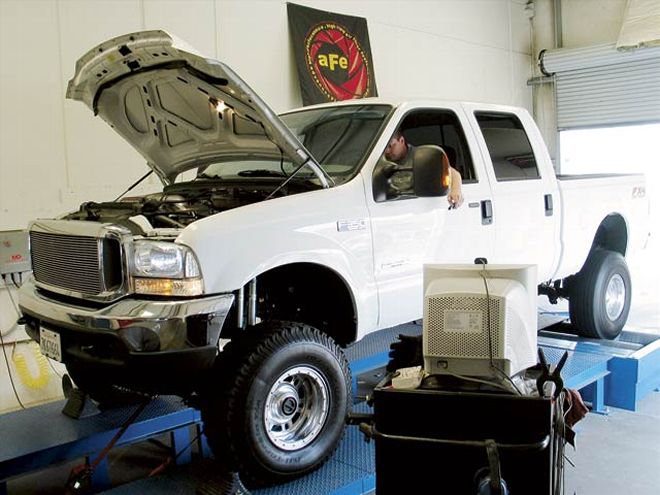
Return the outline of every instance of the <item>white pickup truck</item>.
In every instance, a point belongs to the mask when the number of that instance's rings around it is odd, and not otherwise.
[[[647,207],[643,176],[557,177],[536,125],[525,110],[505,106],[441,101],[396,102],[363,100],[308,107],[278,116],[226,65],[185,50],[163,31],[149,31],[118,37],[96,47],[79,60],[66,97],[82,101],[137,149],[164,184],[163,192],[120,201],[83,203],[79,210],[54,220],[37,220],[29,227],[34,278],[21,287],[20,304],[28,331],[48,356],[63,361],[77,385],[102,403],[125,397],[127,389],[178,395],[199,400],[210,446],[250,481],[281,481],[313,470],[332,453],[342,434],[351,394],[350,374],[342,348],[371,332],[422,317],[422,264],[427,263],[471,263],[480,256],[493,263],[537,264],[541,291],[553,297],[568,297],[572,321],[585,335],[613,338],[620,332],[630,307],[631,282],[624,257],[645,244]],[[411,168],[385,175],[383,151],[396,129],[401,129],[409,142],[426,150]],[[458,209],[448,209],[443,181],[447,168],[440,146],[462,175],[465,203]],[[401,192],[391,186],[394,175],[412,176],[413,189]],[[182,172],[197,170],[194,180],[180,181]]]

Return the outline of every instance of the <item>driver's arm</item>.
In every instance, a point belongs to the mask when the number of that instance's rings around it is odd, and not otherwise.
[[[450,181],[450,188],[448,194],[448,202],[456,208],[460,207],[463,202],[462,187],[462,178],[460,173],[454,168],[450,165],[449,170],[451,180]]]

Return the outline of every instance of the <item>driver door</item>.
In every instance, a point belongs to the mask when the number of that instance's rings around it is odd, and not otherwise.
[[[396,127],[392,126],[384,132],[374,150],[372,167],[365,167],[367,204],[370,213],[374,253],[374,272],[379,298],[379,328],[384,328],[421,318],[423,305],[422,280],[424,263],[473,263],[476,257],[488,257],[492,254],[494,234],[493,227],[482,218],[482,204],[490,199],[490,187],[487,176],[480,167],[475,167],[470,149],[478,149],[471,136],[464,133],[465,117],[460,106],[438,108],[410,109],[403,105],[391,121],[398,122],[407,141],[412,145],[434,144],[454,148],[456,163],[451,163],[463,176],[463,206],[450,210],[446,197],[416,197],[410,194],[384,198],[373,187],[373,171],[382,159],[381,155]]]

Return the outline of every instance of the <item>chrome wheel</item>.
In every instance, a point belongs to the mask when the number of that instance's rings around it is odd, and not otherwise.
[[[351,403],[351,375],[347,360],[342,350],[332,338],[315,328],[301,323],[282,321],[265,321],[246,331],[234,336],[218,358],[203,401],[202,416],[206,437],[217,459],[226,466],[234,466],[245,482],[261,486],[271,485],[292,480],[312,471],[325,462],[336,449],[344,433],[346,419]],[[216,393],[215,382],[220,384],[220,393]]]
[[[621,314],[624,308],[626,300],[626,287],[623,279],[620,274],[616,274],[610,278],[606,289],[605,298],[606,314],[611,321],[615,321]]]
[[[328,416],[329,404],[329,394],[326,382],[319,372],[309,366],[298,366],[288,370],[278,378],[269,391],[264,408],[264,424],[269,440],[278,447],[287,451],[291,451],[303,448],[314,440],[322,429]]]

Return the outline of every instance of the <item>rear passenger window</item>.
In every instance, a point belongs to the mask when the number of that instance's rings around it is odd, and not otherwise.
[[[514,114],[508,114],[481,112],[476,112],[475,116],[482,132],[493,164],[495,175],[498,181],[536,179],[540,177],[531,144],[519,119]]]

